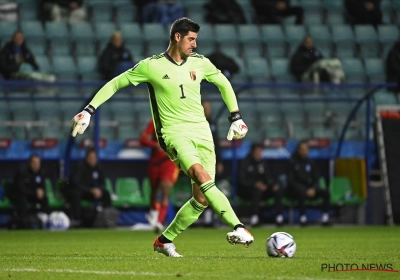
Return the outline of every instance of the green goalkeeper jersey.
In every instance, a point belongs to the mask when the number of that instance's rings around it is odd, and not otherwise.
[[[159,137],[192,136],[212,141],[212,135],[201,104],[200,83],[204,79],[217,85],[230,112],[238,110],[237,102],[232,88],[229,82],[223,74],[205,57],[194,52],[185,60],[181,64],[176,63],[166,52],[161,54],[150,57],[141,61],[131,69],[118,76],[106,84],[96,95],[90,104],[96,108],[108,99],[118,90],[131,84],[136,85],[143,83],[147,83],[151,108],[157,136],[162,146],[163,142]]]

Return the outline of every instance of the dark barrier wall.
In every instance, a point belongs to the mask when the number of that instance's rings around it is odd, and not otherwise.
[[[399,143],[400,135],[400,120],[392,119],[388,119],[382,118],[382,124],[384,136],[385,149],[387,165],[389,183],[391,200],[393,213],[393,219],[395,224],[400,224],[400,171],[399,173],[400,165],[400,141]]]
[[[121,177],[135,177],[141,180],[145,177],[147,177],[147,161],[133,161],[126,160],[122,161],[102,161],[101,164],[105,171],[106,177],[109,177],[114,184],[116,178]],[[0,180],[5,179],[12,179],[18,167],[27,161],[0,161]],[[60,165],[59,161],[43,160],[42,165],[46,172],[46,173],[50,179],[54,182],[58,177]],[[273,173],[277,175],[284,174],[286,173],[289,162],[288,160],[269,160],[268,162]],[[329,160],[314,160],[315,166],[320,175],[326,178],[329,178]],[[231,161],[225,161],[224,164],[225,170],[223,175],[229,179],[231,176]],[[72,161],[72,169],[73,171],[79,161]]]

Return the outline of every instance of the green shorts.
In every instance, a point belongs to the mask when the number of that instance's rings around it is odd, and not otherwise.
[[[173,137],[168,137],[169,139],[165,141],[167,147],[166,151],[171,160],[186,174],[189,168],[193,165],[197,163],[202,165],[213,180],[215,180],[216,164],[216,157],[215,152],[214,145],[213,141],[206,140],[197,138],[189,138],[186,136],[178,136]]]

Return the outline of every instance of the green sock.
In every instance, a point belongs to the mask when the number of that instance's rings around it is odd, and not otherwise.
[[[200,186],[200,190],[206,198],[209,204],[216,214],[218,214],[222,220],[233,228],[237,225],[241,223],[232,208],[229,201],[225,195],[218,189],[213,180],[205,183]]]
[[[197,220],[206,207],[198,202],[192,197],[192,198],[183,205],[177,213],[174,219],[171,223],[165,230],[162,234],[169,240],[173,241],[175,237],[187,228],[194,222]]]

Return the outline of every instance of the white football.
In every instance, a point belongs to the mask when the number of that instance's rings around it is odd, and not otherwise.
[[[289,234],[285,232],[274,232],[268,239],[266,243],[266,250],[268,255],[272,257],[289,257],[287,258],[293,257],[294,254],[296,250],[296,244],[293,237]]]

